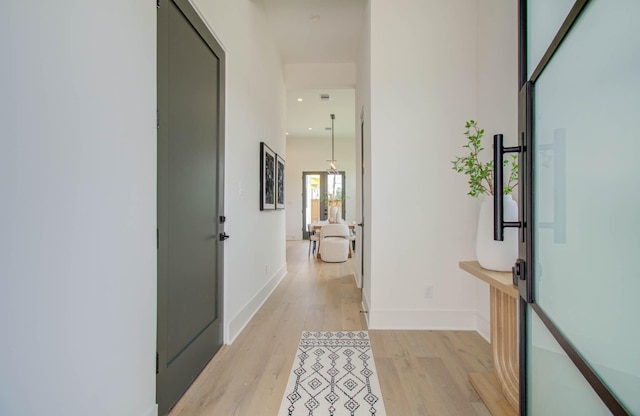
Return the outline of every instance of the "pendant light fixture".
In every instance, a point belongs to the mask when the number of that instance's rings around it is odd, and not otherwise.
[[[327,160],[329,166],[327,170],[328,173],[333,174],[337,174],[338,172],[338,167],[337,160],[335,160],[334,147],[334,126],[335,114],[330,114],[331,121],[331,125],[332,145],[331,160]]]

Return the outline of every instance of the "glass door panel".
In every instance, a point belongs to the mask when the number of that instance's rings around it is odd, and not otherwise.
[[[321,194],[321,173],[303,173],[303,180],[304,189],[303,198],[304,198],[303,205],[304,208],[303,213],[303,238],[308,240],[309,234],[308,225],[321,220],[321,202],[320,198]]]
[[[636,0],[592,0],[585,8],[558,50],[535,83],[534,126],[534,239],[535,301],[620,401],[634,414],[640,414],[640,328],[637,324],[640,308],[636,299],[640,289],[640,268],[633,261],[640,249],[640,179],[638,158],[640,147],[636,120],[640,114],[640,34],[636,22],[640,12],[640,2]],[[579,388],[570,394],[558,393],[562,387],[548,388],[564,380],[572,380],[575,367],[540,346],[548,344],[547,335],[533,321],[530,336],[529,407],[534,415],[561,414],[602,414],[594,408],[593,413],[537,410],[554,403],[557,409],[575,409],[578,401],[588,401],[593,393]],[[531,13],[528,27],[536,29],[536,20],[545,20],[542,15]],[[544,2],[532,1],[529,9]]]
[[[527,29],[528,43],[527,48],[528,76],[529,78],[546,51],[565,18],[574,4],[574,0],[529,0],[527,3],[528,24]]]
[[[344,218],[343,199],[343,175],[339,174],[327,174],[327,202],[330,207],[336,207],[340,213],[342,219]]]
[[[530,396],[535,400],[529,400],[528,414],[533,415],[571,415],[590,416],[611,415],[609,411],[577,369],[566,354],[534,312],[530,310],[528,318],[529,337],[534,340],[529,352],[530,383],[529,381]]]

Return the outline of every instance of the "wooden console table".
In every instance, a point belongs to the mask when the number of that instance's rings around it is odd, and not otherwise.
[[[518,349],[518,302],[518,288],[512,284],[512,275],[508,272],[499,272],[483,269],[477,261],[460,261],[459,267],[490,285],[491,331],[491,344],[495,373],[472,373],[468,375],[470,382],[493,416],[504,415],[519,415],[519,372]]]

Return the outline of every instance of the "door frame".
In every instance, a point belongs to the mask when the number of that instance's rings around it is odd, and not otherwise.
[[[357,225],[359,226],[360,241],[358,245],[360,246],[359,254],[360,260],[360,286],[363,296],[365,292],[365,263],[364,256],[365,252],[364,247],[365,225],[365,197],[364,193],[365,173],[365,166],[364,159],[365,155],[364,146],[365,141],[364,132],[365,123],[364,106],[361,108],[360,121],[360,174],[361,178],[360,183],[360,196],[361,194],[360,203],[360,219]],[[356,247],[356,258],[359,250]]]
[[[576,0],[545,53],[529,78],[527,59],[527,12],[528,0],[519,0],[519,86],[520,90],[519,101],[519,119],[518,123],[520,155],[519,160],[521,178],[520,183],[519,208],[523,225],[520,229],[519,259],[514,267],[514,283],[517,282],[519,293],[519,338],[520,390],[520,415],[524,416],[528,415],[528,388],[527,383],[528,369],[528,313],[535,313],[540,319],[582,375],[602,401],[614,415],[626,415],[630,414],[594,371],[589,364],[536,302],[535,297],[535,265],[534,214],[534,172],[535,110],[534,106],[535,84],[586,7],[590,0]]]
[[[157,175],[157,224],[157,291],[156,376],[156,403],[161,404],[158,399],[159,385],[164,375],[161,366],[162,358],[166,358],[165,346],[160,343],[161,338],[166,336],[166,313],[168,272],[167,255],[167,244],[159,244],[169,239],[166,227],[159,226],[168,222],[168,194],[161,188],[168,179],[168,174],[163,168],[167,162],[161,158],[169,153],[164,144],[168,143],[168,129],[159,127],[168,125],[169,87],[168,67],[169,61],[168,51],[169,47],[168,10],[169,2],[173,3],[181,12],[201,38],[218,58],[218,77],[217,148],[217,202],[216,235],[224,233],[224,205],[225,139],[225,104],[226,56],[224,50],[199,14],[188,0],[158,0],[157,29],[157,142],[158,146]],[[224,327],[224,245],[221,240],[217,245],[216,280],[217,311],[223,342],[225,338]]]

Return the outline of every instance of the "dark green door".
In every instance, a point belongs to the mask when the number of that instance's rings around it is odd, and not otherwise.
[[[219,237],[223,230],[220,218],[222,211],[222,98],[223,52],[187,1],[164,0],[158,11],[158,244],[158,351],[157,398],[160,414],[165,414],[189,386],[222,344],[222,243]]]

